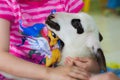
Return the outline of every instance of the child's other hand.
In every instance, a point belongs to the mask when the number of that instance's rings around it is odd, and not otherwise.
[[[49,68],[48,71],[47,80],[77,80],[79,79],[82,80],[80,79],[84,80],[88,80],[89,76],[88,77],[89,73],[88,73],[83,69],[81,69],[75,66],[66,65],[64,66],[59,66],[55,68]]]
[[[86,70],[93,73],[99,73],[100,72],[100,68],[96,60],[93,59],[88,57],[86,58],[82,58],[78,57],[74,59],[74,64],[79,67],[81,68],[81,67]]]
[[[112,72],[108,72],[110,73],[101,74],[93,76],[88,80],[120,80],[120,78],[119,78],[114,74]]]
[[[72,60],[74,65],[80,68],[87,70],[89,72],[95,73],[99,73],[100,71],[99,65],[98,65],[97,61],[92,59],[93,58],[87,58],[89,57],[85,58],[77,57],[74,59],[70,57],[67,57],[66,60],[67,63],[68,61]],[[71,64],[70,63],[70,65],[71,65]]]

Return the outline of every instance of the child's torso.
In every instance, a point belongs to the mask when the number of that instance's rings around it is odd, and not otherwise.
[[[36,6],[34,6],[25,4],[21,4],[13,7],[18,7],[14,9],[13,9],[15,17],[15,21],[12,23],[10,35],[10,52],[14,55],[16,56],[32,62],[40,64],[46,64],[46,57],[51,57],[52,51],[53,50],[52,47],[54,47],[54,49],[58,49],[59,48],[58,39],[54,42],[56,43],[51,45],[48,43],[53,40],[50,40],[50,38],[52,36],[48,36],[48,31],[45,25],[45,21],[48,15],[55,11],[60,12],[65,11],[61,3],[57,1],[53,3],[54,2],[47,1],[49,2],[42,5]]]

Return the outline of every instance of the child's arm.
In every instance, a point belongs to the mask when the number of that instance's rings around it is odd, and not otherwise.
[[[76,71],[80,71],[79,70],[77,67],[73,66],[63,66],[52,69],[53,68],[48,68],[41,66],[40,65],[29,62],[26,61],[18,58],[10,54],[9,53],[9,45],[10,41],[9,43],[10,27],[10,22],[6,20],[2,19],[0,19],[0,71],[3,71],[16,76],[21,77],[36,79],[49,80],[57,80],[55,79],[60,80],[78,80],[75,78],[79,78],[86,79],[87,74],[84,74],[81,78],[81,74],[80,76]]]
[[[88,80],[120,80],[120,78],[115,75],[114,73],[110,72],[106,73],[93,76]]]
[[[39,78],[43,79],[47,73],[46,72],[46,68],[40,67],[42,66],[39,66],[36,64],[31,63],[18,58],[13,56],[7,52],[9,52],[9,43],[10,27],[10,22],[6,20],[2,19],[0,19],[0,70],[3,71],[4,71],[11,74],[21,77],[25,77],[37,79],[41,79]]]

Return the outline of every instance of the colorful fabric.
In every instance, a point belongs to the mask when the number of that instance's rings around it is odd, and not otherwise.
[[[112,72],[118,76],[120,79],[120,68],[118,69],[108,67],[107,70],[108,72]]]
[[[11,22],[10,33],[10,50],[9,52],[15,56],[26,60],[29,61],[39,64],[44,65],[46,64],[46,57],[49,58],[52,56],[52,52],[59,51],[56,49],[59,49],[59,44],[57,43],[52,46],[50,46],[49,41],[50,43],[48,36],[48,31],[45,25],[45,21],[48,15],[49,15],[55,11],[58,12],[66,12],[75,13],[79,12],[82,8],[84,4],[83,4],[82,0],[45,0],[45,2],[41,2],[43,1],[36,3],[38,2],[31,3],[33,2],[28,2],[30,0],[25,0],[26,1],[24,4],[23,2],[24,0],[4,0],[0,0],[0,18],[2,18],[10,21]],[[3,27],[5,27],[4,25]]]
[[[111,62],[107,62],[107,66],[113,69],[120,69],[120,63]]]
[[[120,0],[108,0],[107,7],[110,8],[115,9],[119,7],[120,7]]]
[[[120,64],[119,63],[111,62],[107,62],[107,68],[108,66],[107,70],[108,72],[112,72],[115,73],[119,78],[120,76]]]

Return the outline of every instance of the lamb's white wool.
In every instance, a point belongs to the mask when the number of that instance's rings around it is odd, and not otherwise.
[[[96,24],[92,17],[87,14],[82,12],[80,13],[66,13],[62,12],[64,13],[57,13],[49,16],[46,22],[48,28],[56,34],[64,43],[64,47],[62,51],[62,58],[60,63],[58,64],[62,65],[64,64],[65,58],[69,56],[74,57],[90,57],[97,58],[95,57],[99,58],[98,61],[99,62],[101,67],[102,67],[101,69],[105,70],[106,65],[105,64],[105,60],[103,55],[102,50],[100,46],[99,34],[100,34],[99,32]]]

